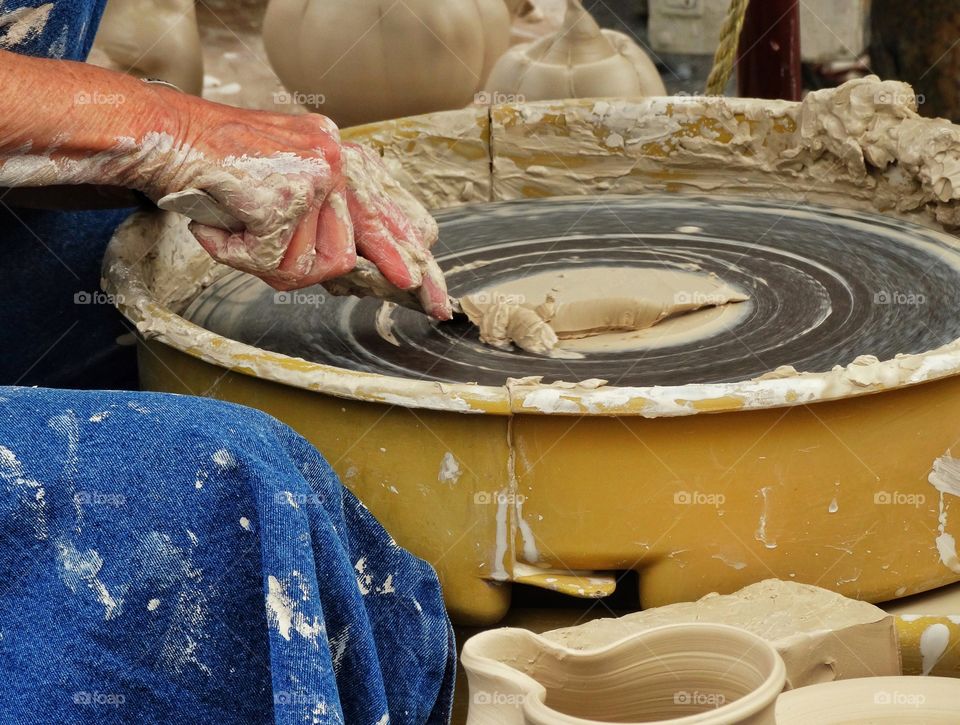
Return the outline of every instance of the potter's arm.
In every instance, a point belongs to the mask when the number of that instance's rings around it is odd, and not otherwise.
[[[119,141],[124,137],[130,142],[143,137],[147,130],[158,129],[176,135],[176,116],[163,99],[164,89],[151,86],[132,78],[81,63],[39,59],[0,50],[0,91],[4,100],[0,110],[0,186],[11,187],[120,182],[126,169],[123,162],[130,157],[132,149]]]
[[[376,155],[341,141],[334,122],[318,114],[294,116],[246,110],[209,102],[168,88],[149,85],[126,75],[80,63],[32,58],[0,51],[0,160],[0,187],[45,187],[55,185],[100,184],[138,190],[155,201],[176,191],[197,190],[207,193],[241,225],[233,232],[193,223],[191,229],[203,247],[219,261],[258,276],[279,289],[296,289],[335,278],[353,269],[359,254],[374,263],[389,283],[401,289],[417,289],[426,310],[441,319],[451,315],[444,279],[428,250],[436,238],[436,226],[428,212],[389,177]]]
[[[45,61],[0,50],[0,89],[5,101],[0,107],[0,184],[5,202],[10,205],[52,209],[87,209],[134,206],[139,200],[131,191],[94,172],[93,165],[77,164],[71,169],[55,167],[51,162],[56,159],[68,165],[70,160],[108,153],[115,144],[107,130],[107,126],[125,123],[119,116],[128,115],[130,126],[140,125],[157,127],[173,123],[157,101],[155,89],[132,78],[124,77],[118,83],[115,75],[82,63]]]

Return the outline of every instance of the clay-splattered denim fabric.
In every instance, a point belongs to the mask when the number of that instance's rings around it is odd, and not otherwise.
[[[93,43],[107,0],[0,0],[0,48],[18,53],[47,58],[71,60],[85,60]]]
[[[434,570],[398,547],[368,511],[341,484],[320,454],[293,431],[259,411],[209,400],[162,394],[58,391],[30,388],[0,388],[0,673],[0,722],[7,724],[62,723],[307,723],[394,724],[447,722],[456,663],[452,634]]]

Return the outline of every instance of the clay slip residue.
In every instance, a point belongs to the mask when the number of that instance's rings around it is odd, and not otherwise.
[[[719,307],[748,300],[748,296],[723,282],[714,275],[639,267],[581,267],[537,274],[503,283],[493,288],[468,295],[460,300],[462,309],[479,328],[481,341],[494,347],[508,349],[513,345],[531,353],[559,357],[580,356],[563,350],[563,342],[605,336],[626,331],[646,330],[667,320],[706,308]],[[690,333],[695,337],[704,332],[695,329]]]

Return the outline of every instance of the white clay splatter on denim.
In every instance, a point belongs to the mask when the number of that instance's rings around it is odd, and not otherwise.
[[[26,475],[25,470],[13,451],[0,444],[0,479],[6,482],[7,492],[16,496],[29,510],[32,515],[34,535],[37,540],[46,540],[48,536],[47,511],[47,505],[45,489],[38,481]]]
[[[232,454],[225,448],[221,448],[214,452],[211,457],[212,461],[220,468],[225,470],[233,467],[236,465],[236,461]]]
[[[358,588],[362,595],[368,595],[373,585],[373,577],[366,572],[366,557],[361,557],[356,563],[354,568],[357,573],[356,577]]]
[[[0,26],[3,30],[0,36],[0,48],[9,48],[33,41],[44,32],[54,4],[49,2],[35,8],[22,7],[3,13],[0,17]]]
[[[340,664],[349,644],[350,625],[348,623],[340,633],[329,639],[329,645],[335,671],[339,668]]]
[[[79,423],[76,413],[69,409],[63,413],[49,419],[48,427],[64,436],[66,444],[66,453],[64,457],[63,472],[63,478],[67,483],[73,504],[75,517],[75,529],[79,533],[83,517],[83,510],[81,498],[76,495],[74,482],[79,472]]]
[[[266,599],[266,609],[269,622],[285,640],[290,641],[293,630],[316,646],[319,636],[325,632],[325,626],[319,617],[314,616],[310,622],[299,609],[296,602],[289,596],[283,583],[271,574],[268,578],[268,591]]]
[[[80,552],[71,541],[58,541],[56,545],[60,578],[75,595],[82,586],[92,592],[104,609],[104,620],[111,620],[122,608],[122,598],[116,597],[112,594],[98,576],[103,566],[103,559],[96,550],[90,549]]]

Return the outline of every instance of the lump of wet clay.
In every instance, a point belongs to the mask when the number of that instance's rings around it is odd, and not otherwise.
[[[530,353],[550,355],[562,340],[570,340],[616,332],[644,330],[666,320],[694,311],[749,300],[748,296],[724,283],[714,275],[649,268],[588,267],[542,273],[510,281],[491,289],[468,295],[460,299],[461,309],[479,329],[481,342],[507,350],[513,344]]]
[[[559,338],[540,307],[528,307],[524,304],[511,301],[507,298],[481,293],[460,298],[461,309],[479,329],[481,341],[494,347],[508,349],[514,344],[529,352],[542,355],[549,354],[557,345]]]
[[[668,624],[699,622],[727,624],[743,628],[768,640],[782,656],[786,665],[788,687],[795,688],[834,680],[901,674],[895,618],[872,604],[851,599],[819,587],[792,582],[770,579],[746,587],[731,595],[709,594],[697,601],[664,606],[612,619],[601,619],[573,627],[546,632],[542,636],[572,649],[593,649],[611,644],[640,631]]]

